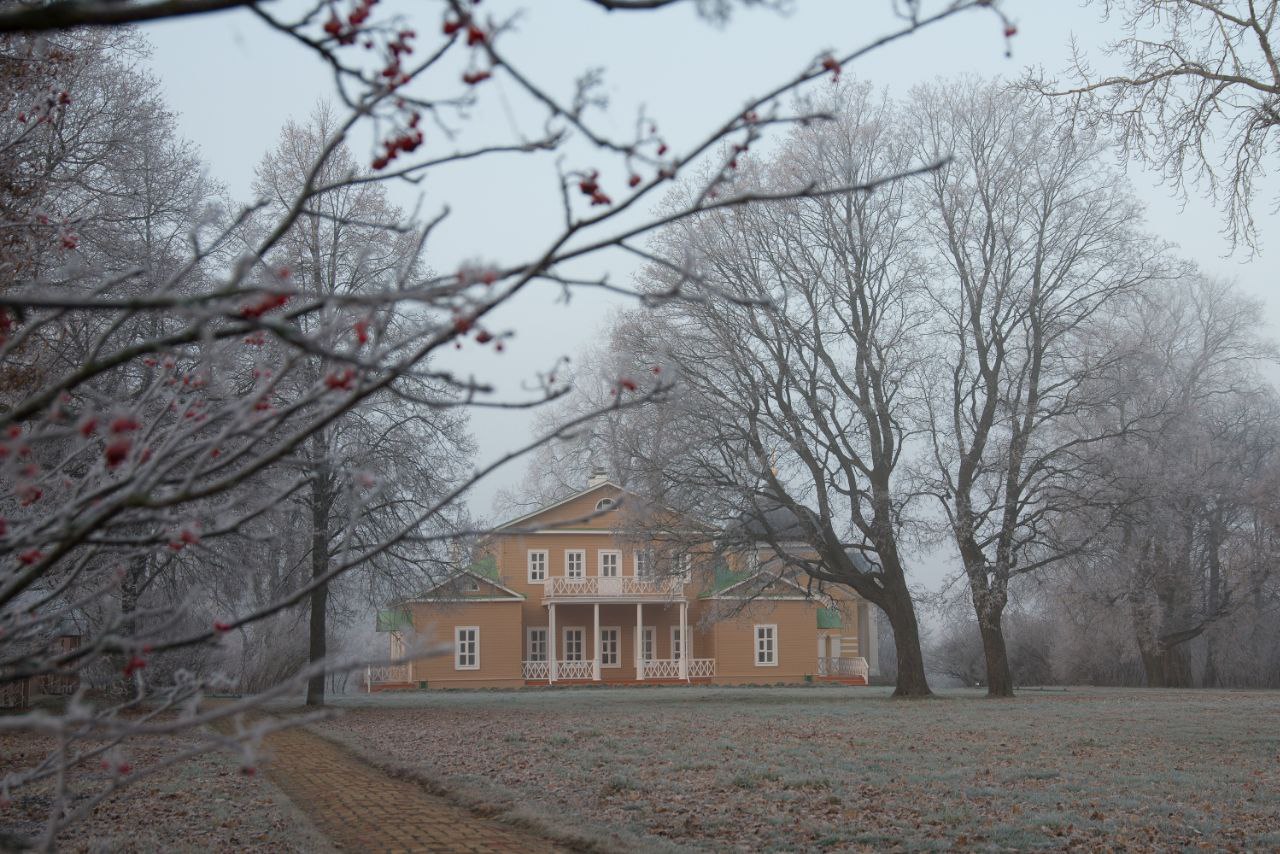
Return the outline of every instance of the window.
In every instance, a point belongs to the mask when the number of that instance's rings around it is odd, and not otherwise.
[[[614,509],[615,504],[613,500],[608,498],[605,498],[596,503],[596,511],[606,511]]]
[[[545,581],[547,570],[547,556],[548,554],[546,550],[530,550],[528,553],[528,579],[530,583],[541,583]]]
[[[563,661],[584,661],[584,629],[580,627],[575,628],[564,628],[563,633],[563,644],[564,656]]]
[[[583,578],[585,575],[585,551],[581,550],[568,550],[565,552],[566,560],[566,577],[571,578]]]
[[[683,646],[680,626],[671,626],[671,657],[677,660],[683,657]]]
[[[479,669],[479,627],[456,627],[455,632],[455,670],[472,670]]]
[[[599,575],[602,577],[616,577],[619,575],[620,559],[620,552],[616,551],[601,551],[599,554]]]
[[[471,593],[479,592],[480,588],[479,582],[475,578],[468,576],[464,576],[462,587],[463,591]]]
[[[654,573],[654,563],[652,550],[637,550],[634,556],[635,570],[635,574],[637,578],[652,578]]]
[[[656,631],[654,626],[644,626],[642,632],[642,639],[641,644],[642,656],[642,660],[646,661],[650,661],[654,660],[656,652]]]
[[[682,583],[689,583],[692,579],[692,555],[688,554],[677,555],[676,564],[677,574]]]
[[[548,629],[544,627],[538,628],[528,628],[527,633],[527,661],[543,662],[547,660]]]
[[[600,658],[602,667],[620,667],[619,627],[601,627],[600,632]]]
[[[777,666],[776,634],[776,625],[755,625],[755,666]]]
[[[760,556],[758,550],[754,550],[746,554],[746,567],[748,572],[753,573],[758,572],[760,568]]]

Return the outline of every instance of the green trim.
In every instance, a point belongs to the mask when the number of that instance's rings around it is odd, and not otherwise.
[[[376,632],[392,632],[412,628],[412,618],[409,611],[401,609],[390,609],[377,611]]]
[[[842,616],[838,610],[827,608],[818,608],[817,613],[816,621],[818,629],[836,629],[841,628],[842,622]]]

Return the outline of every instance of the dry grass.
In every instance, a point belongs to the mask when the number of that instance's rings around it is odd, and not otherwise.
[[[438,782],[474,804],[611,848],[683,847],[714,850],[945,848],[995,849],[1124,847],[1134,851],[1172,848],[1265,849],[1280,847],[1280,693],[1069,690],[993,702],[965,692],[926,702],[896,702],[874,689],[775,689],[654,688],[379,695],[347,703],[347,715],[316,727],[377,763]]]

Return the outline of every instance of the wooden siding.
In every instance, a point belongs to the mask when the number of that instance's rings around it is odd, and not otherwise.
[[[415,640],[421,644],[433,646],[447,643],[448,653],[415,659],[411,667],[411,681],[416,685],[425,680],[429,687],[486,687],[521,684],[521,659],[524,642],[520,616],[521,602],[513,600],[509,602],[458,603],[443,607],[420,603],[412,605]],[[475,670],[459,670],[455,668],[454,634],[456,627],[474,626],[479,628],[479,668]]]

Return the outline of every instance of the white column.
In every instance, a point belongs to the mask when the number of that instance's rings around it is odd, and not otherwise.
[[[865,614],[866,635],[868,640],[865,651],[860,647],[859,654],[868,662],[870,675],[880,675],[879,665],[877,615],[878,608],[870,604],[864,604],[863,612],[859,614],[860,618]]]
[[[637,680],[644,680],[643,642],[644,642],[643,630],[642,609],[642,603],[636,602],[636,629],[635,648],[636,676]]]
[[[555,603],[549,604],[549,623],[548,632],[547,651],[549,667],[549,682],[556,682],[557,674],[556,628],[556,620]]]
[[[594,625],[593,629],[594,645],[593,679],[598,682],[601,678],[601,653],[600,624],[600,606],[598,602],[594,604]]]
[[[688,663],[690,648],[688,633],[687,614],[687,601],[681,601],[680,606],[680,655],[679,672],[680,678],[684,679],[688,682]]]

